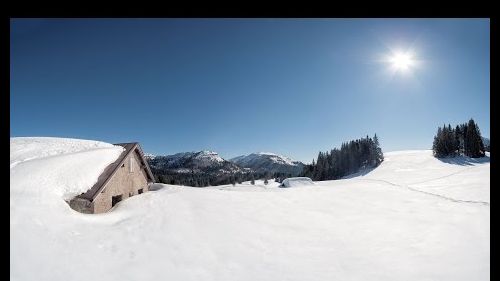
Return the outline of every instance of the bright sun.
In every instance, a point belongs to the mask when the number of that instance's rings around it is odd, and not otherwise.
[[[407,70],[412,66],[414,65],[414,61],[411,55],[406,53],[396,53],[392,55],[392,56],[389,60],[393,67],[397,70],[403,70],[401,71]]]

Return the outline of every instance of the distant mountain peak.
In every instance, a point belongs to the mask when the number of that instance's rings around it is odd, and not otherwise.
[[[258,153],[254,153],[252,154],[265,155],[272,155],[277,156],[277,154],[270,152],[256,152]]]
[[[218,156],[218,153],[214,151],[208,150],[200,150],[202,151],[198,151],[197,153],[204,154],[217,154]]]
[[[195,157],[199,159],[203,159],[207,161],[224,162],[225,160],[221,157],[219,156],[217,152],[206,150],[202,150],[204,151],[195,152],[196,156]]]
[[[217,170],[221,170],[227,172],[240,172],[244,170],[233,163],[226,160],[219,156],[217,152],[206,150],[201,151],[184,152],[173,154],[174,155],[156,156],[150,159],[150,166],[159,170],[185,173],[186,171],[201,172],[205,172]]]
[[[242,167],[246,168],[250,168],[257,172],[263,173],[268,172],[272,173],[277,172],[285,173],[295,175],[299,174],[302,171],[304,164],[299,161],[295,161],[285,156],[279,155],[275,153],[269,152],[258,152],[247,155],[242,155],[228,160]]]

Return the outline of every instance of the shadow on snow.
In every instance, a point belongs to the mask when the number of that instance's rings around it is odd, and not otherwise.
[[[477,158],[471,158],[466,156],[460,155],[460,156],[441,158],[435,158],[445,163],[464,166],[473,166],[474,164],[489,163],[490,161],[490,157],[488,156]]]
[[[369,173],[375,169],[375,167],[371,168],[366,168],[362,169],[359,171],[355,173],[348,175],[345,176],[340,179],[350,179],[355,177],[364,176]]]

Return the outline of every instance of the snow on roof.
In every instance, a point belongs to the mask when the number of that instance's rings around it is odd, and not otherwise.
[[[47,157],[79,152],[82,151],[100,148],[110,148],[114,145],[107,143],[98,141],[67,138],[43,137],[15,137],[10,139],[10,162],[11,168],[19,163],[39,158]]]
[[[21,191],[28,193],[42,191],[48,194],[54,194],[66,200],[90,189],[107,166],[116,160],[124,148],[107,143],[96,141],[62,138],[32,137],[26,138],[11,138],[10,142],[11,192],[15,193]]]

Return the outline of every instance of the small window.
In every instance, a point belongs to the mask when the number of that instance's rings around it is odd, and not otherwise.
[[[134,172],[134,165],[133,167],[134,161],[132,160],[134,160],[132,156],[130,159],[129,157],[129,172],[132,173]]]
[[[138,190],[138,194],[142,194],[143,193],[143,189],[142,188]]]
[[[121,166],[122,168],[125,167],[125,164],[122,164]]]
[[[112,207],[114,207],[118,202],[122,201],[122,195],[118,195],[116,196],[112,196]]]

